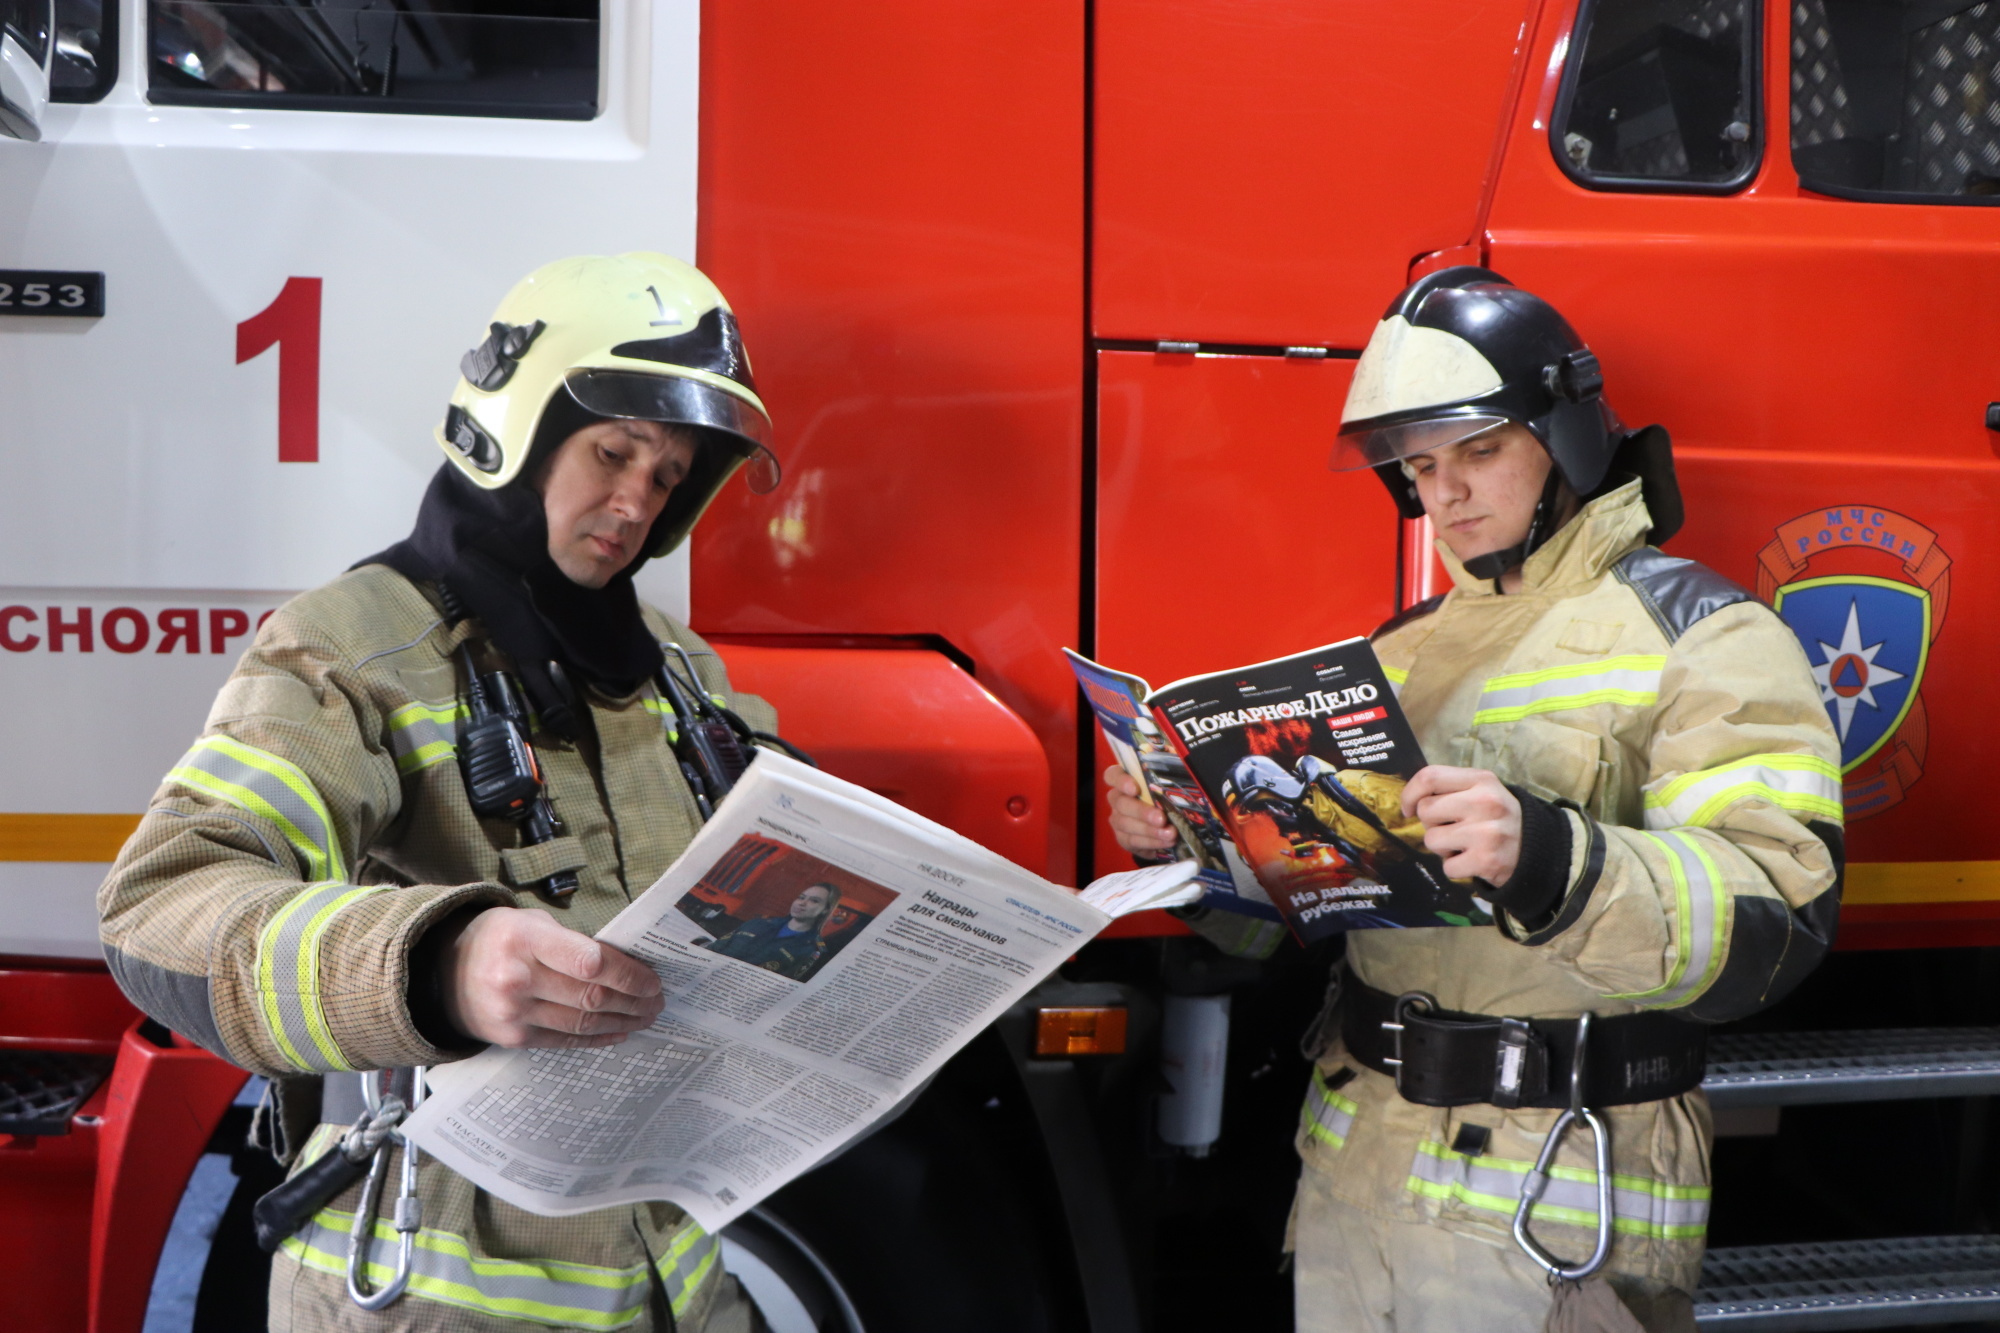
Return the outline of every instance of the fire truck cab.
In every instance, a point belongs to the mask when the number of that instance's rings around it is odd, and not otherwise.
[[[726,490],[684,556],[642,576],[641,591],[701,630],[821,763],[1068,884],[1130,865],[1103,831],[1102,748],[1059,650],[1067,645],[1158,682],[1358,634],[1444,587],[1425,524],[1400,522],[1374,478],[1325,467],[1353,364],[1388,299],[1423,271],[1479,263],[1552,300],[1590,340],[1623,420],[1670,428],[1689,520],[1671,544],[1765,598],[1800,636],[1843,744],[1848,867],[1838,954],[1783,1005],[1715,1036],[1708,1087],[1722,1133],[1699,1315],[1705,1329],[1856,1328],[2000,1318],[1990,1097],[2000,1071],[2000,833],[1986,809],[1995,748],[1979,682],[2000,649],[1989,527],[2000,489],[2000,5],[1953,0],[1359,0],[1032,0],[828,5],[797,0],[0,0],[0,682],[0,1321],[15,1329],[244,1328],[261,1308],[243,1214],[275,1169],[242,1147],[245,1076],[132,1009],[97,960],[93,890],[265,613],[408,530],[459,354],[513,280],[560,254],[661,249],[696,261],[731,298],[773,414],[787,481],[774,495]],[[731,1240],[731,1261],[781,1328],[1153,1331],[1291,1326],[1281,1252],[1305,1064],[1296,1051],[1333,959],[1289,946],[1264,966],[1232,961],[1162,914],[1120,923],[955,1062],[902,1118],[780,1194]],[[1058,1007],[1123,1011],[1123,1049],[1078,1050],[1038,1020]],[[1198,1011],[1226,1060],[1201,1088],[1160,1035]],[[1220,1128],[1163,1134],[1161,1104],[1214,1094]]]

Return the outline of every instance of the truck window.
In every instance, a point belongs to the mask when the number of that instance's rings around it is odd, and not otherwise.
[[[596,115],[598,96],[599,4],[592,0],[149,0],[149,100],[158,104],[523,117],[586,120]]]
[[[45,0],[0,0],[0,38],[12,37],[30,59],[39,66],[46,58],[49,35]]]
[[[1563,169],[1577,182],[1596,189],[1720,193],[1740,188],[1754,175],[1761,153],[1760,118],[1757,113],[1757,18],[1752,0],[1587,0],[1579,15],[1551,132],[1552,148]]]
[[[61,103],[86,103],[100,101],[116,81],[118,42],[118,0],[55,0],[55,48],[50,73],[50,101]]]
[[[1791,151],[1802,186],[1824,193],[1897,202],[2000,203],[2000,3],[1966,3],[1962,0],[1792,0]]]

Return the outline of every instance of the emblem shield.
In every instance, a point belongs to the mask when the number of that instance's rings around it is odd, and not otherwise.
[[[1908,583],[1855,574],[1802,580],[1777,587],[1772,606],[1799,638],[1841,744],[1842,772],[1850,772],[1873,755],[1901,726],[1919,692],[1933,630],[1931,594],[1927,589]]]

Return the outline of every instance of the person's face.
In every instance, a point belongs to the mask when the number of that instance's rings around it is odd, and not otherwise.
[[[688,429],[647,421],[621,419],[596,423],[572,434],[555,450],[535,481],[544,502],[550,558],[571,581],[588,588],[600,588],[635,559],[675,486],[687,477],[696,453],[696,440]]]
[[[1422,504],[1439,535],[1460,563],[1516,544],[1525,539],[1553,462],[1537,440],[1523,425],[1508,423],[1466,440],[1409,457],[1405,462]]]
[[[814,885],[802,890],[792,903],[791,914],[793,920],[809,922],[818,921],[830,912],[831,894],[822,886]]]

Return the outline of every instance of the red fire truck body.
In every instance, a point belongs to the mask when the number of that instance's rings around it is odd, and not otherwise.
[[[2000,828],[1985,810],[1994,746],[1980,683],[2000,628],[1983,610],[2000,578],[1986,530],[2000,483],[2000,218],[1974,159],[1953,191],[1804,178],[1817,4],[1437,0],[1418,9],[1371,0],[1014,0],[1009,4],[739,0],[701,7],[697,260],[733,301],[775,419],[786,484],[770,497],[726,490],[692,548],[691,619],[820,762],[1068,883],[1129,864],[1103,831],[1102,749],[1059,650],[1066,645],[1160,681],[1360,633],[1443,585],[1423,524],[1399,522],[1377,479],[1325,466],[1354,361],[1389,298],[1414,276],[1453,263],[1485,264],[1558,305],[1602,358],[1609,400],[1628,424],[1669,427],[1690,517],[1671,545],[1781,605],[1864,584],[1902,638],[1807,642],[1834,709],[1870,743],[1846,773],[1849,839],[1841,950],[1941,950],[2000,945]],[[1217,959],[1158,914],[1121,923],[1084,953],[1049,1000],[1129,1008],[1131,1045],[1123,1057],[1038,1057],[1023,1017],[932,1094],[964,1103],[913,1116],[781,1197],[776,1209],[831,1265],[871,1327],[1177,1329],[1170,1274],[1203,1247],[1159,1235],[1158,1218],[1283,1220],[1286,1121],[1305,1067],[1290,1053],[1326,960],[1274,986]],[[61,1134],[0,1141],[0,1310],[8,1327],[139,1330],[168,1224],[243,1075],[139,1018],[90,961],[36,957],[0,970],[0,1048],[115,1055],[115,1070]],[[1213,1161],[1189,1164],[1146,1140],[1160,995],[1234,991],[1241,1055],[1281,1053],[1230,1074],[1231,1115]],[[1625,69],[1663,76],[1682,128],[1682,172],[1599,162],[1617,119],[1581,120]],[[1739,98],[1704,169],[1672,70],[1740,50]],[[950,1294],[911,1274],[959,1249],[983,1252],[971,1275],[1012,1274],[1017,1291]],[[1642,32],[1635,13],[1683,35],[1584,71],[1592,23]],[[841,1240],[845,1208],[910,1219],[893,1262]],[[1952,84],[1952,115],[1984,116],[1987,102]],[[1931,1098],[1992,1091],[1978,1081],[1920,1089]]]

